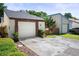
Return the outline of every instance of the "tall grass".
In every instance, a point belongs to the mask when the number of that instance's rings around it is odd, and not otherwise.
[[[0,38],[0,56],[24,56],[25,54],[24,53],[19,51],[16,46],[13,40],[9,38]]]

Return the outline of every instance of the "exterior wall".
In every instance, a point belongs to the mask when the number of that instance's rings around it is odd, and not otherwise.
[[[72,23],[72,28],[79,28],[79,23],[73,22]]]
[[[59,28],[59,33],[67,33],[68,27],[68,21],[63,15],[59,14],[55,15],[52,16],[52,17],[55,22],[56,20],[56,27]]]
[[[72,29],[72,24],[73,22],[71,21],[75,19],[69,18],[69,29]]]
[[[79,28],[79,20],[72,19],[68,19],[70,20],[69,25],[69,27],[70,29],[75,28]]]
[[[3,17],[1,17],[1,21],[0,26],[1,28],[3,21]]]
[[[45,22],[40,20],[39,21],[35,20],[23,19],[18,19],[16,20],[15,21],[15,31],[18,32],[20,31],[18,31],[19,29],[19,25],[18,27],[19,22],[27,22],[34,23],[35,21],[35,26],[36,30],[35,28],[36,36],[37,36],[39,25],[38,27],[39,22]],[[28,26],[30,25],[29,23]]]
[[[15,31],[18,32],[18,22],[35,22],[36,23],[35,27],[36,25],[36,34],[37,36],[38,28],[38,22],[43,22],[45,21],[41,20],[36,21],[38,20],[34,20],[24,19],[19,19],[15,20]]]
[[[59,28],[59,33],[61,33],[61,15],[53,15],[52,17],[55,22],[56,20],[56,27]]]
[[[69,29],[72,29],[72,21],[69,21]]]
[[[41,30],[45,30],[45,22],[38,22],[38,28]]]
[[[61,24],[62,28],[60,29],[62,29],[62,33],[67,33],[68,31],[68,18],[67,20],[64,16],[60,16],[62,17],[62,23]]]
[[[4,21],[2,25],[3,26],[7,26],[7,29],[6,29],[9,35],[9,22],[10,24],[9,20],[10,20],[4,11],[4,17],[3,21]],[[12,25],[12,24],[11,23],[11,25]]]
[[[14,19],[10,19],[9,23],[10,21],[9,25],[10,23],[9,28],[9,36],[12,37],[14,36],[12,35],[15,31],[15,20]]]
[[[10,37],[12,37],[12,33],[15,32],[15,20],[13,19],[9,19],[5,12],[4,13],[4,21],[2,25],[3,26],[7,26],[7,30],[9,38]]]
[[[68,24],[68,19],[67,19],[64,17],[62,17],[62,23],[64,24]]]
[[[4,21],[2,26],[6,26],[4,25],[8,26],[9,24],[9,19],[5,12],[4,13]]]

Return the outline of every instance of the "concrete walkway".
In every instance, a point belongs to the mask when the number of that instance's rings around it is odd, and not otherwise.
[[[58,36],[55,38],[37,38],[39,37],[35,38],[32,38],[20,41],[22,42],[22,43],[36,53],[40,56],[79,56],[79,42],[77,41],[73,41],[70,39],[68,39]]]

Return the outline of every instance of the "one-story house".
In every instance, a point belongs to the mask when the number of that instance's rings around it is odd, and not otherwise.
[[[13,35],[11,35],[15,32],[18,32],[19,38],[20,39],[29,37],[33,37],[37,36],[38,31],[39,29],[44,30],[45,30],[45,23],[43,18],[32,15],[25,11],[14,11],[5,9],[4,12],[4,21],[3,26],[7,25],[5,26],[7,26],[8,35],[9,37],[13,37]]]
[[[54,21],[55,21],[57,29],[58,27],[59,29],[59,34],[63,33],[67,33],[69,29],[68,26],[69,23],[67,18],[63,15],[61,13],[57,13],[57,14],[48,15],[51,16]]]
[[[70,18],[69,21],[69,29],[78,28],[79,28],[79,19]]]

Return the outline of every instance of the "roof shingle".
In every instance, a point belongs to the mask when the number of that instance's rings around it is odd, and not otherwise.
[[[7,15],[9,18],[14,18],[18,19],[16,18],[23,19],[27,19],[32,20],[30,19],[35,20],[45,20],[43,18],[32,15],[24,11],[14,11],[5,9],[4,11]]]

